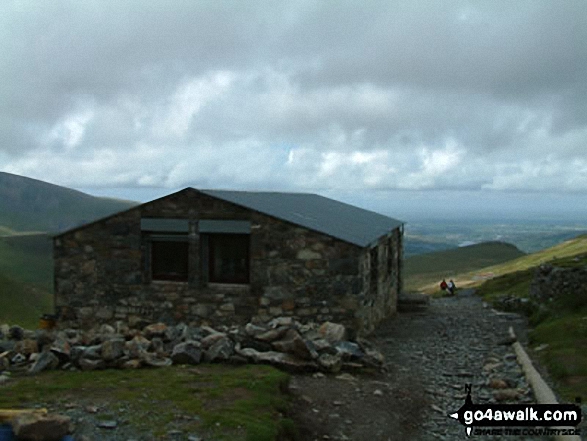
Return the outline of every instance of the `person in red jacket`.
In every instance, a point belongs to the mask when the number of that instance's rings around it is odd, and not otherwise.
[[[440,286],[441,290],[445,291],[446,290],[448,286],[446,281],[445,280],[444,278],[440,284]]]

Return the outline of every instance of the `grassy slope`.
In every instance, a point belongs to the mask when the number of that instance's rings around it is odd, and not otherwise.
[[[17,324],[30,329],[36,329],[38,325],[40,316],[44,313],[53,313],[53,297],[46,291],[41,289],[35,285],[29,284],[25,284],[2,275],[0,275],[0,323]]]
[[[491,265],[509,261],[525,254],[513,245],[501,242],[487,242],[438,252],[413,256],[405,259],[405,272],[406,290],[418,289],[423,286],[431,284],[436,289],[440,280],[444,278],[455,278],[457,274],[481,269]]]
[[[454,278],[458,287],[478,287],[485,281],[502,275],[530,269],[544,263],[550,262],[554,259],[568,257],[587,252],[587,235],[581,235],[550,248],[530,254],[499,264],[486,267],[478,267],[478,269],[470,270],[465,269],[458,271]],[[435,293],[438,289],[438,283],[436,282],[418,284],[418,289],[426,293]]]
[[[40,375],[19,377],[4,387],[0,399],[0,408],[18,408],[41,404],[47,406],[64,402],[98,406],[100,412],[97,419],[117,419],[123,416],[130,425],[159,439],[169,439],[166,435],[169,430],[178,428],[203,435],[206,439],[256,441],[274,441],[279,433],[293,432],[293,422],[282,416],[288,409],[288,399],[284,392],[289,375],[269,366],[249,365],[240,367],[221,365],[200,365],[196,367],[176,366],[161,369],[113,370],[86,372],[68,372],[60,371],[44,372]],[[113,416],[109,411],[116,411]]]
[[[53,301],[52,290],[53,276],[52,253],[52,243],[48,235],[28,235],[5,237],[0,238],[0,323],[18,324],[30,328],[36,328],[40,314],[53,312]]]

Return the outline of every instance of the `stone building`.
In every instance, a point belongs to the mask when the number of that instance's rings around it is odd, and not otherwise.
[[[55,301],[62,325],[86,328],[99,323],[112,323],[121,319],[135,326],[147,322],[194,322],[214,325],[264,321],[276,316],[291,316],[300,321],[333,321],[343,323],[360,334],[370,333],[379,321],[396,312],[398,294],[401,289],[403,222],[314,194],[207,190],[186,189],[54,236],[55,280]]]

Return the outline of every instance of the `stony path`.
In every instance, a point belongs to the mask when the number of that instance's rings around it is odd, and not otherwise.
[[[517,333],[524,335],[524,322],[520,317],[510,314],[500,314],[483,306],[482,301],[467,290],[454,297],[434,299],[425,312],[402,313],[383,324],[371,340],[385,354],[388,372],[376,377],[362,376],[353,382],[330,378],[295,377],[293,388],[304,401],[307,410],[299,415],[301,424],[309,427],[303,439],[358,440],[466,440],[465,428],[447,415],[458,410],[464,402],[466,383],[472,384],[472,398],[475,403],[501,402],[506,403],[533,403],[532,393],[518,365],[511,345],[503,344],[507,338],[509,326],[513,326]],[[545,440],[549,437],[524,437],[506,436],[510,440]],[[474,436],[478,440],[497,440],[500,436]]]
[[[481,300],[468,291],[463,291],[456,296],[433,300],[425,313],[401,313],[396,319],[388,321],[378,332],[375,339],[388,360],[391,373],[395,372],[408,377],[424,389],[429,405],[422,422],[420,439],[463,440],[464,428],[456,421],[449,419],[446,415],[457,410],[464,403],[465,393],[464,389],[465,383],[472,384],[472,399],[477,403],[501,402],[524,403],[533,403],[532,391],[516,361],[516,357],[511,345],[504,344],[508,337],[508,326],[513,326],[517,333],[524,335],[524,323],[522,318],[512,314],[500,314],[484,306]],[[494,437],[478,436],[474,439],[497,439]],[[516,439],[541,439],[519,437]]]

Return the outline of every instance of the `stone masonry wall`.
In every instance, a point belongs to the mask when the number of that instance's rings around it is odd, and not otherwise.
[[[327,236],[209,196],[192,189],[188,189],[57,236],[54,241],[56,306],[62,311],[62,325],[87,328],[99,323],[113,323],[120,320],[133,324],[160,321],[168,323],[187,322],[208,323],[213,325],[243,323],[253,320],[263,321],[276,316],[290,316],[300,321],[335,321],[343,323],[361,333],[370,332],[378,321],[395,311],[399,280],[401,253],[401,235],[398,229],[377,243],[377,270],[376,283],[366,283],[371,266],[369,251]],[[200,236],[195,229],[198,219],[247,220],[251,222],[250,245],[250,284],[209,284],[201,270]],[[189,235],[189,282],[151,281],[146,254],[148,250],[145,234],[141,230],[141,218],[189,219],[191,227]]]

